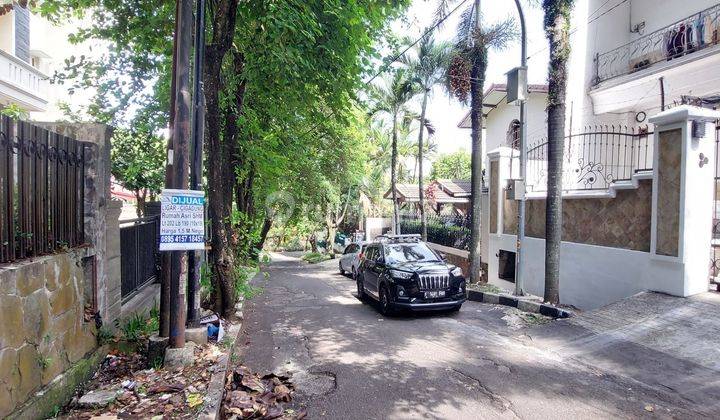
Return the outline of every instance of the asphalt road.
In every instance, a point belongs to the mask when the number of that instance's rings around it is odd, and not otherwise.
[[[602,369],[564,354],[536,338],[539,333],[553,335],[553,342],[563,342],[561,326],[554,330],[554,325],[560,322],[524,317],[512,308],[467,302],[459,313],[406,316],[383,318],[373,305],[363,303],[356,298],[354,281],[338,273],[336,260],[312,266],[290,256],[274,254],[273,263],[253,281],[264,290],[245,305],[243,329],[238,346],[242,362],[258,372],[291,373],[298,392],[292,405],[307,408],[309,418],[355,419],[414,418],[470,419],[499,418],[543,419],[548,418],[686,418],[713,417],[707,408],[670,390],[646,385],[623,374],[623,366]]]

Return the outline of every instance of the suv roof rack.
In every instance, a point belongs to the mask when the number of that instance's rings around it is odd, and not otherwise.
[[[399,235],[391,234],[383,234],[385,235],[380,235],[375,238],[377,242],[396,242],[394,243],[403,242],[419,242],[421,238],[421,234],[397,234]]]

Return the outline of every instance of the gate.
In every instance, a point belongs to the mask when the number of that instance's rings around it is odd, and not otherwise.
[[[720,121],[716,126],[715,153],[715,174],[713,211],[712,236],[710,274],[710,283],[716,290],[720,291],[720,202],[720,155]]]
[[[135,219],[121,222],[120,233],[121,257],[121,294],[123,302],[131,298],[139,288],[156,280],[159,272],[159,246],[158,242],[159,232],[159,216],[149,217],[150,218]]]

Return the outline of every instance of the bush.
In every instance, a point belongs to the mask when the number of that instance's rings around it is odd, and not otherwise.
[[[311,252],[306,254],[301,258],[311,264],[319,263],[320,262],[330,259],[330,255],[321,253],[319,253]]]

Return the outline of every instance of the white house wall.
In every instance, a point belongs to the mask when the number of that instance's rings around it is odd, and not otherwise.
[[[498,147],[506,145],[507,133],[510,125],[513,120],[519,120],[519,107],[513,104],[507,104],[504,99],[489,113],[486,124],[486,151],[492,151]],[[546,137],[547,129],[546,107],[547,95],[539,93],[530,93],[527,105],[527,137],[530,144],[542,138]]]
[[[621,249],[573,243],[563,242],[561,246],[560,289],[561,302],[586,310],[597,308],[642,291],[647,290],[645,281],[651,262],[649,253]],[[534,295],[544,296],[544,280],[545,240],[527,237],[523,244],[523,259],[525,266],[525,291]],[[515,235],[492,235],[489,252],[493,256],[504,250],[514,252],[516,239]],[[489,258],[488,263],[489,279],[490,283],[513,291],[514,284],[498,278],[498,258]]]
[[[572,49],[568,72],[567,117],[567,126],[572,125],[574,131],[583,126],[604,125],[627,125],[631,127],[640,125],[635,119],[637,113],[642,110],[648,116],[659,112],[661,106],[658,76],[636,85],[628,84],[606,96],[596,95],[594,101],[588,93],[594,88],[593,83],[595,75],[595,54],[603,54],[717,4],[717,0],[632,0],[624,1],[588,0],[576,2],[572,18],[571,41]],[[715,92],[720,94],[720,82],[710,83],[710,79],[717,77],[717,65],[708,63],[705,69],[695,69],[693,76],[682,70],[688,76],[666,82],[666,104],[680,100],[681,95],[706,94],[716,88]],[[633,77],[651,74],[654,67],[664,65],[659,63],[649,68],[636,72]],[[638,33],[631,32],[630,27],[645,21],[645,27]],[[689,62],[699,57],[700,51],[686,56]]]

